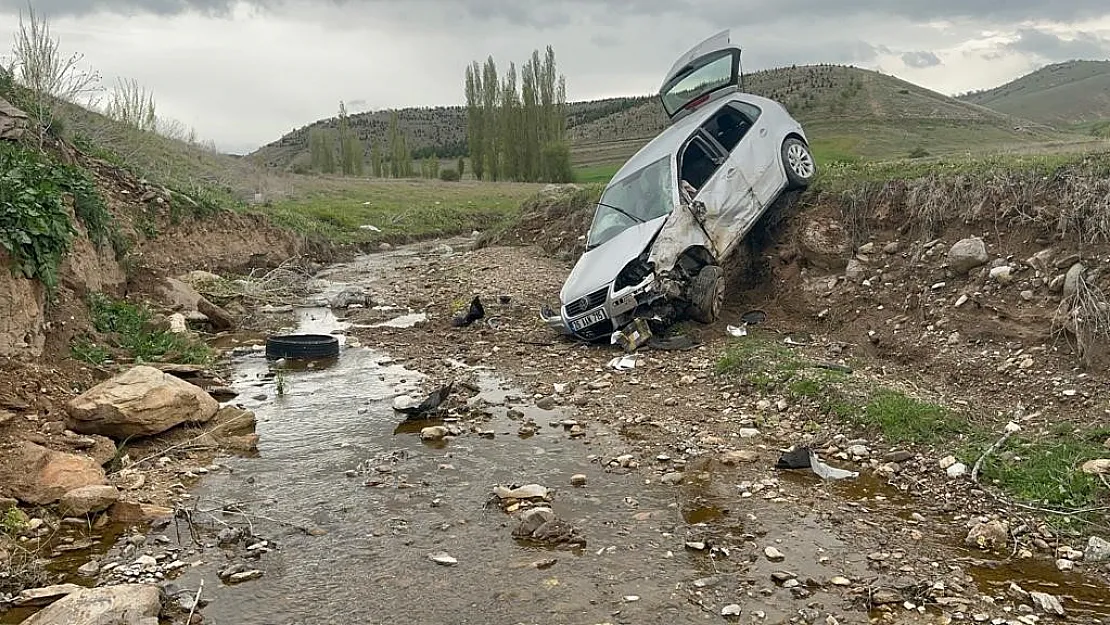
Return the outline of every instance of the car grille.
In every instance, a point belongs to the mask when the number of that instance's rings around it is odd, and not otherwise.
[[[584,313],[603,304],[608,294],[608,286],[589,294],[585,297],[566,305],[565,309],[568,317],[575,317]]]
[[[612,320],[605,320],[577,332],[578,335],[587,340],[592,341],[603,337],[607,337],[611,336],[614,330],[614,326]]]

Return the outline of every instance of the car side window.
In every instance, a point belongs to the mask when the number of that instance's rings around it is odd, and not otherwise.
[[[696,194],[697,190],[701,188],[717,170],[723,162],[718,153],[700,136],[695,136],[687,145],[683,151],[680,162],[680,179],[684,187],[688,186],[692,188],[686,191],[691,195]]]
[[[726,151],[731,153],[751,128],[759,117],[761,112],[757,107],[741,102],[731,102],[726,105],[703,126],[722,147]]]

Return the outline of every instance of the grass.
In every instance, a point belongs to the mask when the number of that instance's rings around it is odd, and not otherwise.
[[[115,300],[103,294],[95,293],[89,296],[89,306],[94,328],[106,338],[102,343],[97,343],[89,336],[76,337],[71,345],[71,353],[75,358],[94,364],[101,364],[111,358],[110,346],[122,350],[137,363],[148,362],[172,362],[194,364],[209,364],[213,358],[212,352],[206,344],[196,338],[159,329],[156,325],[153,313],[144,306],[121,300]]]
[[[1062,428],[1058,426],[1047,432],[1038,432],[1014,437],[983,462],[981,479],[1028,503],[1063,510],[1077,510],[1105,504],[1110,494],[1105,484],[1095,476],[1082,473],[1079,468],[1085,461],[1105,457],[1106,451],[1102,444],[1110,434],[1106,428],[1086,430],[1080,427]],[[983,439],[967,446],[960,455],[965,462],[974,463],[993,441]]]
[[[518,214],[522,202],[545,186],[541,184],[517,183],[496,183],[472,181],[447,182],[436,180],[351,180],[321,178],[304,181],[304,187],[295,197],[258,209],[271,217],[278,223],[307,235],[320,237],[341,244],[350,244],[417,239],[460,234],[491,227]]]
[[[590,166],[577,167],[574,171],[575,179],[576,183],[608,183],[621,167],[621,163],[609,163],[609,164]]]
[[[961,414],[940,404],[915,397],[901,390],[876,386],[874,382],[837,371],[817,368],[817,364],[762,332],[749,330],[749,336],[732,341],[719,358],[716,367],[717,375],[740,381],[763,393],[783,393],[798,401],[805,401],[826,415],[871,436],[879,436],[890,445],[927,445],[939,450],[959,450],[958,456],[970,467],[999,436]],[[1082,462],[1107,455],[1102,443],[1110,436],[1110,428],[1086,429],[1066,424],[1049,432],[1013,438],[983,463],[981,481],[993,484],[1007,495],[1030,504],[1062,509],[1083,509],[1104,503],[1110,492],[1098,478],[1078,471]]]

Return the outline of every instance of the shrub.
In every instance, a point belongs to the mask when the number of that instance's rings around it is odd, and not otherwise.
[[[15,146],[0,145],[0,244],[11,258],[13,265],[12,270],[28,278],[37,279],[51,290],[56,286],[58,268],[76,233],[71,222],[62,198],[62,189],[52,166],[32,151]]]
[[[461,177],[459,173],[456,169],[451,168],[447,168],[440,171],[439,178],[444,181],[459,181]]]

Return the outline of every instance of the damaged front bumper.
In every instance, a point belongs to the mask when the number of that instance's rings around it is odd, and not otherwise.
[[[607,284],[572,302],[565,303],[557,312],[547,305],[541,306],[540,317],[547,326],[561,334],[592,342],[608,338],[634,321],[636,317],[644,316],[664,297],[666,282],[651,274],[638,284],[618,290],[614,290],[615,282]]]

